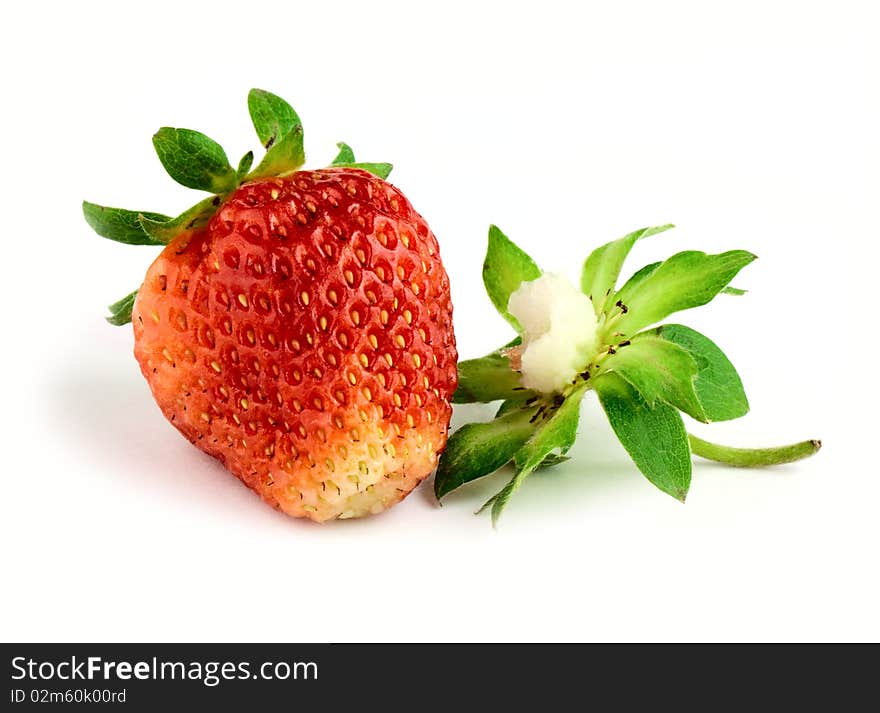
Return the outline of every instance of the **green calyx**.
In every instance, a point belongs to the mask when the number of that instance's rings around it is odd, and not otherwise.
[[[636,466],[653,485],[683,502],[691,484],[692,454],[735,466],[763,466],[791,462],[814,454],[820,445],[815,440],[778,448],[740,449],[712,444],[687,433],[682,414],[704,423],[740,418],[750,410],[741,379],[721,349],[707,337],[681,324],[656,324],[675,312],[702,306],[719,294],[741,295],[746,292],[729,284],[756,256],[740,249],[712,255],[697,251],[682,251],[665,260],[642,267],[618,287],[623,263],[638,240],[667,231],[672,225],[640,229],[594,250],[583,264],[580,286],[595,312],[599,350],[566,385],[556,393],[542,394],[525,389],[511,359],[524,341],[520,324],[507,308],[512,294],[523,284],[543,275],[536,263],[495,226],[490,227],[483,276],[487,293],[499,312],[519,334],[515,340],[484,357],[459,362],[459,386],[452,400],[456,403],[503,401],[493,422],[469,424],[452,434],[438,467],[434,488],[439,499],[464,484],[512,464],[515,472],[505,487],[480,509],[490,508],[494,524],[510,498],[538,467],[548,467],[564,460],[575,440],[581,402],[586,392],[593,389],[616,435]]]
[[[330,165],[334,167],[344,167],[361,169],[369,172],[384,180],[388,177],[393,167],[391,163],[361,162],[356,161],[353,151],[350,146],[340,141],[337,145],[339,152]]]
[[[132,245],[165,245],[182,232],[204,226],[233,191],[247,181],[286,175],[300,169],[305,163],[302,123],[293,108],[283,99],[265,90],[253,89],[248,94],[248,108],[255,131],[266,154],[254,169],[254,153],[248,150],[234,169],[221,145],[202,133],[188,129],[162,127],[152,138],[157,156],[171,178],[186,187],[212,194],[174,218],[159,213],[108,207],[84,201],[82,207],[85,220],[98,235],[117,242]],[[339,154],[330,166],[356,168],[371,172],[384,180],[391,173],[391,163],[356,162],[351,148],[347,144],[339,143]],[[136,292],[110,306],[110,324],[121,325],[129,322]]]

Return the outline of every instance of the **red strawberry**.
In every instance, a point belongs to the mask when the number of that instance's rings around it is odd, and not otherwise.
[[[264,176],[260,167],[241,182],[250,161],[224,186],[217,179],[219,168],[208,174],[218,197],[203,202],[176,221],[84,204],[87,219],[102,235],[122,240],[120,225],[132,223],[126,242],[135,242],[137,229],[155,236],[175,235],[149,269],[137,297],[110,307],[118,324],[131,309],[137,360],[164,415],[195,445],[216,458],[268,502],[291,515],[319,521],[377,513],[402,499],[433,470],[447,439],[451,396],[456,386],[456,357],[448,282],[433,233],[400,191],[358,165],[382,174],[385,164],[356,164],[345,144],[332,168]],[[272,95],[252,92],[249,103],[260,138],[270,145],[266,159],[278,173],[277,147],[301,161],[301,124],[284,127],[287,105]],[[181,183],[180,168],[156,145],[163,163]],[[260,129],[268,101],[273,130],[268,139]],[[300,148],[290,151],[291,133]]]

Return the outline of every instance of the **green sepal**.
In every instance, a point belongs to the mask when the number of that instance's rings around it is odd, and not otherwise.
[[[734,366],[720,348],[706,336],[684,325],[666,324],[642,335],[653,334],[688,351],[697,366],[697,370],[693,383],[694,390],[703,412],[709,421],[723,421],[735,419],[745,415],[749,410],[749,404],[740,378]],[[633,343],[642,337],[638,334]]]
[[[689,434],[690,445],[693,453],[703,458],[735,467],[763,467],[791,463],[808,457],[816,453],[821,447],[821,441],[814,439],[779,447],[751,449],[737,448],[714,444]]]
[[[627,381],[610,371],[595,379],[594,386],[614,432],[638,468],[648,480],[661,490],[684,502],[690,485],[692,468],[688,438],[681,416],[675,408],[663,402],[650,406]]]
[[[628,302],[630,296],[640,284],[656,270],[662,263],[659,261],[644,266],[635,272],[613,296],[613,297],[605,303],[610,306],[619,303],[624,304]]]
[[[236,175],[239,182],[245,178],[253,163],[254,157],[253,151],[249,151],[241,158],[236,171]]]
[[[626,380],[652,408],[659,402],[665,402],[686,413],[697,420],[705,423],[710,421],[695,391],[695,381],[698,371],[697,363],[689,351],[675,343],[652,333],[639,333],[627,346],[619,346],[613,354],[602,361],[597,376],[609,372],[614,372]]]
[[[548,455],[558,450],[560,455],[565,455],[574,443],[576,439],[581,402],[587,389],[587,384],[581,384],[560,400],[559,404],[552,407],[546,420],[539,421],[534,434],[524,446],[513,456],[518,469],[533,469],[540,465]]]
[[[108,307],[111,315],[105,318],[109,323],[115,326],[121,326],[131,322],[132,309],[139,290],[136,290]]]
[[[539,470],[549,468],[567,461],[572,460],[569,456],[553,453],[546,456],[536,469]]]
[[[559,455],[564,456],[576,440],[581,402],[586,389],[586,383],[573,390],[546,418],[536,422],[534,432],[513,457],[517,472],[504,488],[483,505],[480,511],[491,505],[492,526],[497,525],[498,519],[512,496],[530,474],[544,463],[545,459],[553,453],[559,450]]]
[[[180,184],[193,189],[202,190],[217,194],[232,190],[239,184],[236,172],[230,164],[225,152],[219,144],[202,133],[193,130],[168,127],[163,127],[153,137],[153,145],[162,164],[170,176]]]
[[[346,168],[354,168],[364,170],[384,180],[389,176],[393,168],[393,164],[387,163],[357,162],[347,162],[345,163],[336,163],[332,164],[333,167]]]
[[[270,147],[260,163],[246,178],[251,179],[279,176],[293,172],[300,168],[305,162],[305,156],[303,144],[303,133],[302,126],[297,126],[288,133],[284,135]]]
[[[332,167],[356,168],[366,171],[375,175],[383,180],[387,179],[393,169],[393,165],[389,163],[363,162],[357,162],[352,148],[347,144],[343,142],[338,142],[337,145],[339,152],[330,165]]]
[[[158,213],[134,211],[123,209],[107,207],[83,201],[82,208],[85,220],[96,233],[102,237],[122,243],[132,245],[161,245],[162,243],[145,233],[139,221],[139,216],[146,216],[155,221],[168,221],[169,217]]]
[[[713,255],[698,251],[686,251],[678,253],[662,263],[641,280],[631,291],[625,300],[618,299],[613,309],[618,311],[606,324],[606,337],[609,331],[627,336],[657,322],[672,313],[704,305],[713,299],[741,269],[753,261],[757,256],[742,250],[735,250]]]
[[[628,234],[622,238],[608,243],[594,250],[584,262],[581,273],[581,291],[591,299],[596,315],[601,315],[605,308],[607,297],[614,291],[623,263],[636,242],[640,239],[664,232],[674,227],[671,223],[659,226],[643,228]]]
[[[288,102],[274,94],[264,90],[255,88],[250,90],[247,101],[249,113],[256,132],[261,144],[267,151],[284,136],[299,128],[299,136],[302,137],[302,122],[295,111]]]
[[[441,457],[434,482],[434,492],[438,499],[464,484],[494,472],[509,462],[534,431],[530,420],[537,409],[533,408],[525,410],[516,410],[490,422],[467,424],[452,434]]]
[[[299,169],[305,162],[303,126],[297,114],[285,100],[265,90],[253,89],[248,94],[248,107],[254,127],[261,142],[266,149],[266,153],[259,165],[247,178],[252,179],[282,175]]]
[[[503,399],[524,399],[534,395],[521,385],[520,374],[512,370],[507,357],[496,351],[483,357],[458,362],[458,386],[452,398],[452,403],[490,402]]]
[[[522,329],[518,321],[507,310],[510,295],[524,282],[532,281],[541,276],[542,272],[535,262],[496,226],[492,224],[489,229],[487,251],[484,261],[482,273],[485,288],[497,311],[520,333]]]
[[[606,304],[609,309],[618,302],[622,304],[627,304],[631,295],[639,285],[661,265],[661,262],[655,262],[645,266],[632,275],[628,280],[614,295]],[[742,289],[730,286],[726,286],[721,290],[719,294],[738,296],[746,295],[747,290]]]
[[[162,221],[158,221],[150,218],[145,215],[141,215],[139,221],[143,231],[160,244],[166,244],[182,232],[186,230],[192,230],[206,225],[218,208],[222,200],[220,196],[211,196],[201,201],[175,218]]]
[[[532,396],[528,396],[524,397],[514,397],[503,401],[496,412],[495,417],[496,419],[512,411],[523,408],[527,406],[526,402],[533,398]],[[524,392],[527,394],[531,394],[531,392]]]
[[[349,145],[344,142],[338,142],[337,145],[339,152],[330,165],[332,166],[349,165],[356,161],[354,151]]]

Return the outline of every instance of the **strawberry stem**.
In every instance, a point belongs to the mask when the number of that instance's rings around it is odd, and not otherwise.
[[[793,444],[779,447],[752,449],[737,448],[711,443],[689,433],[689,440],[692,452],[703,458],[733,466],[742,467],[759,467],[783,464],[797,461],[811,456],[821,448],[821,440],[808,440]]]

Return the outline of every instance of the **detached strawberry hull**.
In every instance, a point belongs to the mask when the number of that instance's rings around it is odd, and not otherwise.
[[[162,412],[190,442],[216,458],[265,501],[291,515],[321,521],[377,513],[398,502],[432,472],[447,441],[451,397],[456,387],[456,353],[448,282],[433,233],[399,190],[377,177],[357,168],[331,168],[242,183],[220,206],[204,227],[186,231],[171,241],[149,269],[132,309],[136,357]]]

